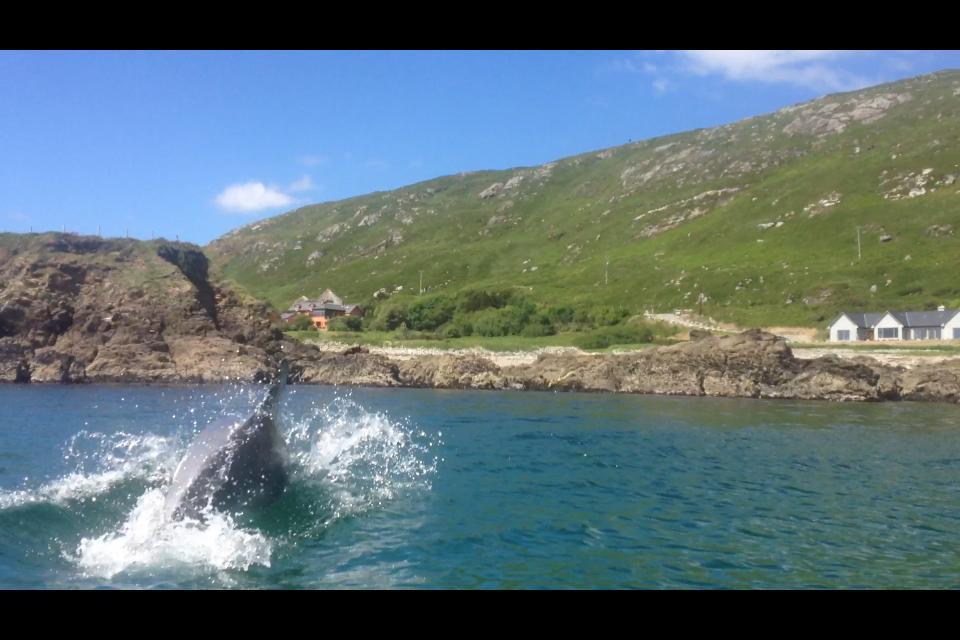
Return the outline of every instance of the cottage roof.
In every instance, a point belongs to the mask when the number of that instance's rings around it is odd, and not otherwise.
[[[834,322],[844,315],[860,328],[873,328],[886,313],[870,313],[842,312]]]
[[[867,313],[843,312],[834,320],[833,325],[841,316],[846,316],[860,328],[874,328],[880,321],[888,313],[904,326],[912,328],[919,327],[942,327],[960,311],[960,309],[939,311],[894,311],[879,313]]]
[[[288,310],[291,311],[306,311],[310,312],[319,311],[332,311],[349,313],[355,309],[359,305],[351,304],[344,304],[341,299],[334,294],[328,289],[317,299],[308,299],[302,296],[295,301]]]
[[[338,296],[329,288],[324,290],[317,299],[320,303],[326,302],[335,304],[342,305],[343,303],[342,299]]]
[[[945,310],[943,311],[915,311],[891,312],[891,314],[899,320],[905,327],[941,327],[960,311],[960,310]]]

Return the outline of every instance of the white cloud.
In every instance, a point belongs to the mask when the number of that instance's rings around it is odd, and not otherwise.
[[[667,80],[663,78],[657,78],[652,82],[652,86],[656,94],[662,94],[666,92],[671,88],[671,84]]]
[[[635,57],[631,58],[616,59],[611,61],[607,64],[607,68],[612,71],[619,72],[653,74],[657,73],[657,66],[647,61]]]
[[[303,177],[293,183],[288,187],[288,191],[293,192],[313,191],[316,187],[312,180],[311,176],[305,174]]]
[[[248,182],[229,186],[216,196],[216,204],[223,210],[233,213],[249,213],[268,209],[288,206],[295,202],[294,198],[274,188],[266,186],[261,182]]]
[[[831,50],[701,50],[679,52],[685,71],[700,75],[718,74],[730,80],[744,82],[750,81],[774,84],[789,84],[817,90],[840,91],[856,89],[869,85],[870,81],[837,67],[835,63],[850,52]]]

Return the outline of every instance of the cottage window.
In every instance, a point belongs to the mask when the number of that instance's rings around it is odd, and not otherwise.
[[[958,340],[956,339],[960,339],[960,328],[953,328],[953,339]]]
[[[850,341],[850,330],[837,330],[837,341]]]
[[[898,328],[895,327],[891,328],[879,328],[879,339],[887,339],[891,338],[895,339],[898,338]]]

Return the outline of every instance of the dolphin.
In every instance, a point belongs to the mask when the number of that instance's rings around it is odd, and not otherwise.
[[[186,518],[202,519],[205,508],[233,509],[251,506],[264,506],[275,500],[284,491],[288,478],[285,464],[287,456],[283,440],[276,425],[276,414],[280,396],[287,379],[288,367],[284,360],[275,380],[247,420],[226,419],[214,422],[203,429],[190,446],[177,468],[165,497],[165,514],[168,520],[178,520]]]

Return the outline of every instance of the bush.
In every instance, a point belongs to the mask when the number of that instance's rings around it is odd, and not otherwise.
[[[411,304],[406,313],[406,322],[411,329],[418,331],[432,331],[451,320],[455,309],[455,303],[445,296],[438,295],[421,299]]]
[[[441,335],[446,338],[466,337],[473,334],[473,324],[462,314],[457,314],[452,321],[443,328]]]
[[[462,292],[458,295],[457,310],[461,312],[468,313],[493,308],[503,308],[512,302],[515,298],[514,293],[509,290],[471,290]]]
[[[375,316],[369,322],[369,328],[378,331],[392,331],[398,329],[401,325],[405,325],[407,320],[407,305],[395,302],[382,304],[377,307]]]
[[[288,322],[288,329],[299,331],[309,330],[315,328],[311,319],[310,316],[299,314],[292,318]]]
[[[537,322],[532,322],[524,327],[521,333],[522,336],[527,337],[540,337],[554,335],[556,332],[554,328],[551,324],[544,324]]]
[[[535,310],[534,306],[528,302],[523,302],[517,305],[512,305],[498,309],[489,309],[476,314],[473,327],[475,333],[482,336],[489,337],[512,335],[519,335],[524,330]]]
[[[630,315],[629,310],[621,306],[614,307],[606,306],[598,306],[590,311],[590,318],[594,326],[610,326],[617,325]]]
[[[604,327],[578,337],[574,341],[575,346],[585,349],[602,349],[613,345],[626,344],[651,343],[654,338],[654,331],[648,326],[633,325],[623,326]]]
[[[561,325],[566,325],[571,324],[574,320],[575,312],[571,307],[563,306],[560,307],[552,306],[546,309],[545,314],[549,319],[552,324]]]
[[[574,323],[582,327],[586,327],[593,326],[593,322],[590,313],[587,309],[581,308],[575,311],[573,318]]]
[[[361,318],[353,316],[341,316],[331,319],[328,323],[328,329],[334,331],[352,331],[357,332],[361,331],[363,327],[363,323]]]

